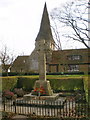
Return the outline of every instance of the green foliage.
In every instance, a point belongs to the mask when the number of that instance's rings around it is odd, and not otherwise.
[[[7,72],[9,73],[6,72],[0,73],[0,76],[4,76],[2,77],[9,76],[19,76],[32,75],[39,75],[39,73],[35,73],[31,71],[31,72],[26,73],[24,72]]]
[[[2,119],[0,120],[12,120],[12,118],[15,114],[11,112],[8,112],[2,111]]]
[[[18,97],[23,97],[24,93],[23,89],[21,87],[20,89],[16,88],[15,87],[14,92],[17,96]]]
[[[61,77],[57,75],[58,76],[53,76],[55,75],[51,76],[49,75],[48,77],[47,75],[47,80],[49,80],[52,88],[54,91],[57,90],[69,90],[67,91],[74,90],[83,90],[84,88],[83,82],[83,78],[79,76],[75,77],[71,76],[73,77],[64,76],[63,78],[63,76]],[[3,90],[7,90],[17,88],[21,88],[26,91],[31,91],[33,89],[35,81],[39,79],[39,77],[37,76],[15,76],[16,77],[12,76],[14,77],[2,77],[2,84],[3,82],[2,86]]]
[[[5,90],[9,90],[13,89],[16,85],[18,78],[16,77],[2,77],[2,90],[4,91]]]
[[[84,89],[86,94],[86,98],[87,102],[90,102],[90,91],[89,93],[90,89],[90,76],[86,76],[86,78],[85,76],[83,80],[84,84]]]
[[[55,72],[53,73],[47,73],[47,75],[84,75],[84,72]]]
[[[51,84],[51,88],[52,86],[53,90],[65,90],[69,91],[72,90],[70,91],[75,90],[83,90],[84,89],[83,86],[83,79],[79,78],[78,79],[76,78],[77,79],[73,78],[65,78],[67,79],[63,78],[65,79],[61,78],[63,79],[49,79],[49,80]]]
[[[18,76],[20,77],[16,76],[11,76],[13,77],[10,76],[8,77],[2,77],[2,91],[7,90],[11,90],[12,92],[14,88],[22,88],[27,91],[30,91],[32,88],[33,90],[33,87],[36,79],[37,81],[38,77],[39,76],[25,76],[27,77],[23,76]]]
[[[18,77],[17,86],[17,88],[23,88],[23,90],[27,91],[31,91],[33,88],[34,84],[37,79],[38,78],[26,77]]]

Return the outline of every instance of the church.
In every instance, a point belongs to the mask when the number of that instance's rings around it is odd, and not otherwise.
[[[17,72],[30,73],[30,72],[34,73],[38,73],[39,67],[39,52],[40,48],[44,49],[46,57],[46,72],[49,73],[58,73],[58,72],[62,73],[79,72],[84,73],[88,73],[90,70],[90,49],[77,49],[59,50],[55,50],[55,41],[54,41],[50,25],[50,22],[48,13],[46,3],[45,4],[42,16],[40,27],[38,34],[35,41],[35,48],[32,52],[30,56],[18,56],[13,63],[11,67],[11,72]],[[44,42],[44,46],[41,46],[41,43]]]

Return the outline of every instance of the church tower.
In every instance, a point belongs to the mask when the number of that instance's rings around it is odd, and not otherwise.
[[[49,17],[47,9],[46,3],[45,3],[43,12],[41,22],[39,31],[35,41],[35,48],[29,57],[28,62],[27,60],[28,64],[27,62],[28,67],[27,65],[28,71],[29,72],[33,71],[34,72],[38,72],[38,62],[39,58],[38,60],[39,55],[39,51],[41,47],[42,49],[42,42],[44,43],[44,47],[46,55],[46,59],[47,69],[48,72],[48,64],[51,60],[52,55],[52,51],[53,51],[55,46],[55,42],[54,42],[51,30]]]
[[[41,46],[39,46],[39,42],[45,40],[45,44],[47,45],[48,49],[53,50],[54,50],[54,46],[55,42],[54,42],[51,30],[49,17],[47,9],[46,2],[44,8],[41,22],[40,27],[39,33],[38,34],[36,38],[36,42],[35,46],[36,44],[35,48],[37,49]]]

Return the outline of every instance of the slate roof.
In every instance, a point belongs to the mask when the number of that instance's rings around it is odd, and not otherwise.
[[[57,50],[52,52],[52,60],[50,64],[58,64],[62,63],[67,64],[77,64],[90,63],[90,54],[89,56],[90,52],[90,49],[86,49],[88,48],[84,49],[73,49],[61,50]],[[69,61],[68,56],[72,56],[73,55],[80,55],[81,57],[81,59],[79,60],[70,60]]]
[[[46,2],[44,8],[41,22],[40,27],[39,33],[38,34],[36,38],[36,42],[38,40],[46,39],[44,40],[53,40],[54,42],[53,38],[50,25],[49,17],[47,9]]]
[[[22,66],[23,67],[26,63],[27,60],[29,56],[18,56],[15,60],[12,66],[13,67],[18,67],[18,68]]]

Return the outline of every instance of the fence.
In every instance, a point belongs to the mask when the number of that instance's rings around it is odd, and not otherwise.
[[[74,118],[80,118],[85,117],[85,118],[90,116],[90,105],[87,103],[79,103],[75,101],[71,100],[61,101],[52,101],[36,100],[32,100],[28,101],[24,100],[4,100],[3,105],[2,103],[3,107],[2,105],[4,111],[11,112],[19,114],[32,115],[39,116],[43,116],[62,118],[69,118],[67,117]]]

